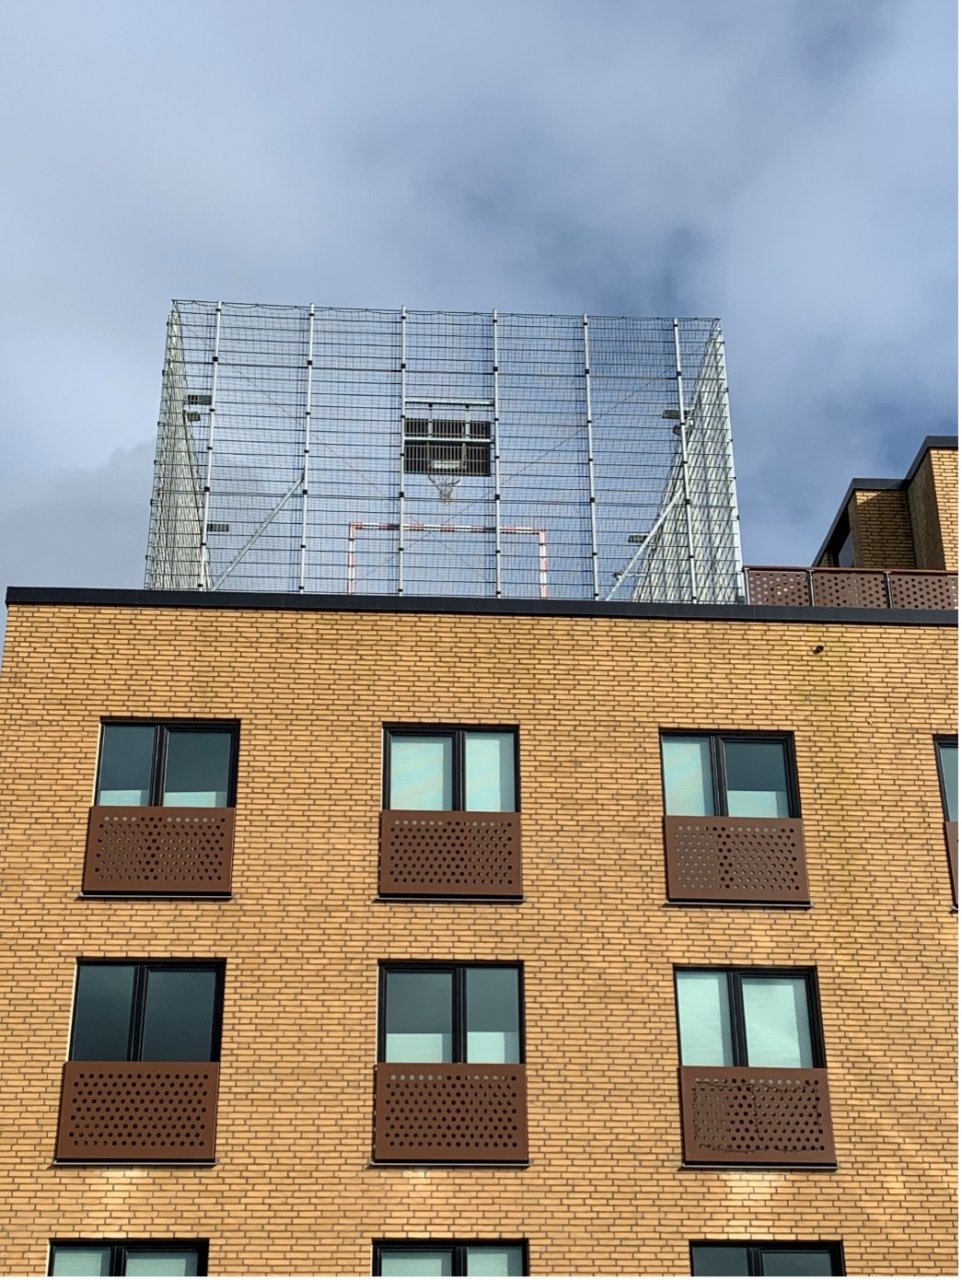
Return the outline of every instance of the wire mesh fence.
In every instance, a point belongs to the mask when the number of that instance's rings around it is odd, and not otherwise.
[[[728,602],[738,599],[741,566],[722,338],[718,321],[283,307],[184,301],[175,303],[169,321],[148,553],[147,588],[295,592]]]

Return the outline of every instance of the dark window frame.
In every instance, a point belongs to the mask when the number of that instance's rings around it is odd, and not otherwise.
[[[526,1063],[526,1051],[524,964],[519,961],[410,961],[379,961],[378,995],[377,1062],[386,1063],[387,973],[392,972],[443,972],[452,974],[452,1063],[467,1063],[466,974],[467,969],[503,968],[515,970],[518,974],[519,1064]]]
[[[171,731],[206,732],[229,732],[231,736],[227,802],[225,807],[232,808],[236,806],[237,769],[239,752],[240,722],[235,719],[222,720],[154,719],[147,717],[126,718],[106,717],[101,720],[93,803],[99,804],[103,753],[104,731],[107,727],[152,727],[155,731],[151,770],[150,793],[146,807],[161,807],[167,764],[169,736]]]
[[[153,1238],[142,1240],[127,1238],[84,1238],[72,1239],[51,1239],[49,1243],[47,1276],[54,1276],[54,1261],[56,1249],[64,1247],[91,1248],[112,1248],[108,1275],[113,1276],[126,1276],[126,1261],[131,1250],[137,1253],[165,1252],[174,1249],[195,1250],[198,1255],[197,1276],[208,1275],[209,1239],[185,1239],[181,1238],[165,1240]]]
[[[386,724],[383,728],[383,810],[390,811],[392,735],[407,737],[431,737],[451,735],[453,739],[452,758],[452,812],[465,812],[466,783],[465,735],[473,733],[511,733],[514,740],[514,780],[515,808],[504,812],[521,812],[519,725],[458,724],[441,723],[436,724]]]
[[[680,1011],[676,975],[683,972],[701,972],[724,973],[727,979],[733,1067],[749,1067],[747,1047],[747,1030],[741,984],[743,977],[773,977],[804,978],[806,983],[806,1000],[812,1044],[812,1067],[799,1069],[823,1069],[827,1066],[818,987],[817,969],[813,966],[732,966],[701,964],[675,964],[672,977],[675,998],[676,1032],[679,1064],[686,1066],[697,1066],[702,1064],[683,1062],[682,1051]]]
[[[215,975],[215,991],[212,1025],[210,1062],[219,1062],[222,1044],[225,977],[225,961],[188,959],[157,960],[100,958],[89,959],[77,958],[68,1055],[68,1061],[84,1061],[73,1057],[76,1034],[77,996],[81,966],[133,966],[135,971],[128,1029],[127,1057],[118,1061],[147,1061],[141,1056],[143,1042],[146,1006],[147,978],[150,970],[194,970],[213,971]]]
[[[522,1252],[522,1275],[530,1276],[529,1243],[527,1239],[510,1238],[500,1239],[472,1239],[459,1237],[455,1239],[418,1239],[406,1238],[402,1240],[382,1239],[374,1241],[372,1245],[372,1276],[383,1275],[381,1256],[383,1250],[414,1253],[432,1249],[453,1251],[452,1276],[467,1276],[467,1249],[471,1247],[511,1247],[520,1248]]]
[[[943,817],[946,822],[954,820],[949,817],[947,801],[941,747],[946,746],[958,747],[958,740],[957,736],[942,734],[934,736],[934,742],[941,806],[942,804]]]
[[[841,1241],[742,1241],[727,1239],[729,1240],[697,1240],[689,1242],[690,1274],[695,1276],[694,1248],[702,1246],[714,1248],[725,1247],[744,1249],[748,1251],[748,1276],[762,1276],[766,1273],[762,1269],[762,1251],[771,1252],[817,1252],[828,1253],[831,1259],[833,1276],[845,1276],[843,1245]]]
[[[794,736],[792,731],[767,731],[659,728],[659,757],[661,772],[663,813],[668,814],[664,761],[661,745],[666,739],[705,738],[709,739],[709,757],[712,776],[712,797],[715,810],[713,817],[728,817],[727,782],[723,744],[729,742],[774,743],[782,746],[784,753],[789,813],[786,820],[802,819]]]

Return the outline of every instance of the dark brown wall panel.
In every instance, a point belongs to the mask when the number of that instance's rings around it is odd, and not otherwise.
[[[772,819],[666,816],[664,820],[668,899],[674,901],[789,903],[808,903],[809,897],[802,821],[798,819]]]
[[[786,569],[757,567],[745,569],[748,603],[755,605],[780,605],[802,607],[812,604],[808,570],[803,568]]]
[[[684,1067],[680,1067],[680,1089],[685,1163],[749,1164],[834,1166],[835,1154],[826,1069],[738,1067]]]
[[[192,808],[97,806],[90,810],[83,879],[84,893],[219,895],[230,893],[234,830],[233,808]]]
[[[528,1160],[526,1089],[526,1072],[523,1064],[407,1064],[383,1063],[376,1066],[375,1087],[374,1160],[409,1163],[432,1162],[455,1163],[461,1162],[520,1163]]]
[[[958,608],[958,581],[956,575],[948,573],[920,572],[893,572],[890,576],[892,606],[898,608],[911,608],[953,610]]]
[[[873,608],[887,609],[889,603],[884,572],[825,568],[812,571],[812,604],[821,607]]]
[[[74,1061],[64,1064],[56,1156],[60,1161],[172,1162],[212,1161],[214,1157],[219,1064],[199,1062],[114,1062]]]
[[[379,894],[384,896],[399,895],[457,897],[519,898],[522,892],[520,814],[511,813],[388,810],[381,813],[380,838]]]

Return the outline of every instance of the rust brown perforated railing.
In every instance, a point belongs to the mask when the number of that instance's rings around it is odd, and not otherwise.
[[[744,571],[748,604],[800,607],[954,610],[959,606],[956,574],[937,571],[907,570],[872,570],[794,567],[746,567]]]
[[[521,898],[521,866],[520,815],[514,812],[437,811],[386,810],[381,813],[380,836],[379,893],[383,896],[411,896]]]
[[[954,821],[946,821],[944,827],[953,905],[958,907],[958,824]]]
[[[200,1062],[160,1062],[72,1061],[64,1064],[56,1159],[65,1161],[118,1162],[206,1162],[214,1160],[219,1064]]]
[[[90,810],[83,877],[83,892],[90,894],[132,894],[221,895],[230,894],[234,830],[234,810],[230,808],[200,808],[97,806]]]
[[[675,901],[792,904],[809,903],[809,896],[802,823],[800,819],[665,816],[664,822],[668,900]]]
[[[752,1164],[806,1166],[834,1166],[835,1154],[826,1069],[682,1066],[679,1073],[685,1162],[695,1164]]]
[[[414,1064],[380,1063],[375,1070],[374,1160],[386,1162],[419,1163],[525,1163],[528,1158],[525,1066],[521,1064]]]

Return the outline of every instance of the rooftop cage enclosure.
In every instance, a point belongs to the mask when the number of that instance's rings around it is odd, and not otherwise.
[[[725,603],[740,599],[740,548],[723,344],[718,320],[425,312],[184,302],[175,302],[169,321],[153,493],[146,581],[147,588]]]

